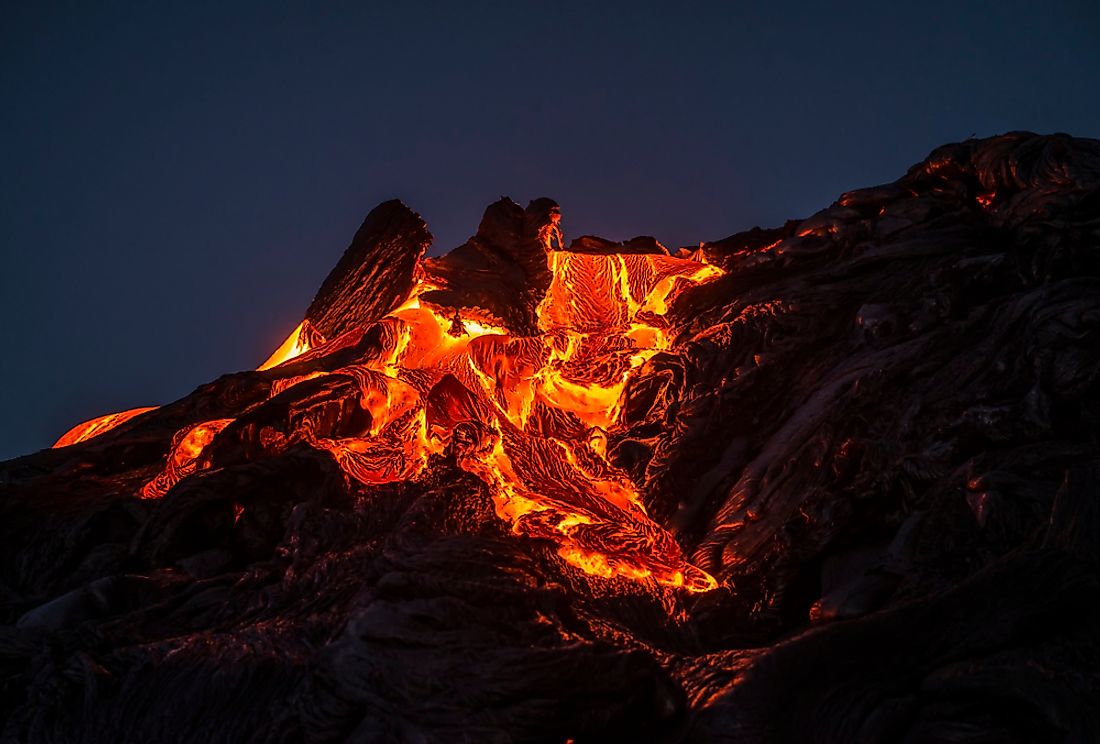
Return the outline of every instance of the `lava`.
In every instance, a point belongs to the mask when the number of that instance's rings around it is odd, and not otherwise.
[[[670,252],[652,240],[562,239],[553,201],[490,204],[471,238],[445,256],[426,257],[432,239],[423,218],[396,200],[371,210],[303,313],[288,343],[262,369],[226,373],[157,410],[100,418],[77,427],[54,448],[0,464],[4,671],[0,739],[19,742],[128,741],[193,740],[361,740],[614,741],[1097,741],[1098,534],[1100,375],[1100,258],[1094,238],[1100,193],[1100,141],[1017,133],[943,146],[896,181],[850,192],[811,217]]]
[[[321,345],[325,343],[324,337],[310,325],[307,320],[303,320],[291,333],[287,338],[257,369],[261,371],[275,367],[305,353],[315,346]]]
[[[53,444],[51,448],[59,448],[83,442],[98,436],[142,414],[155,409],[157,407],[139,407],[124,411],[103,415],[78,424],[67,431]]]
[[[215,435],[231,423],[233,419],[217,419],[192,425],[180,430],[174,437],[166,466],[163,471],[141,489],[141,498],[149,499],[162,497],[173,486],[185,477],[203,468],[198,458],[205,448],[213,439]]]
[[[258,369],[266,372],[292,361],[320,360],[361,343],[369,333],[376,342],[352,364],[273,379],[268,400],[317,377],[345,378],[359,391],[358,408],[367,413],[337,425],[321,406],[298,413],[285,433],[265,426],[259,437],[264,446],[278,451],[296,440],[329,453],[349,480],[366,486],[418,478],[434,456],[442,456],[484,481],[491,489],[497,515],[511,525],[513,533],[554,541],[563,560],[595,576],[654,580],[693,591],[707,591],[717,584],[711,576],[689,564],[672,535],[648,516],[640,493],[629,477],[606,459],[607,437],[618,423],[624,389],[633,371],[670,345],[664,315],[678,290],[721,274],[698,254],[585,254],[547,249],[546,262],[551,282],[536,310],[538,334],[520,336],[476,308],[447,307],[425,301],[423,295],[438,288],[423,274],[406,300],[369,326],[348,331],[329,341],[305,319]],[[187,426],[175,436],[164,469],[141,489],[141,498],[159,498],[186,476],[211,465],[203,452],[234,420],[220,419]],[[90,421],[82,439],[96,434]]]

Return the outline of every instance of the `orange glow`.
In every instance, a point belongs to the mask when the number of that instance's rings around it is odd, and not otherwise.
[[[73,427],[64,434],[53,444],[52,449],[71,445],[86,441],[102,434],[130,420],[143,413],[156,409],[156,407],[140,407],[116,413],[100,416],[81,423]]]
[[[316,329],[312,328],[307,320],[303,320],[291,333],[287,338],[257,369],[263,371],[277,366],[298,357],[311,349],[325,343],[325,339]]]
[[[617,426],[622,393],[631,373],[670,344],[663,316],[679,290],[723,273],[704,262],[701,250],[678,258],[664,255],[593,255],[550,251],[546,258],[552,281],[537,311],[539,335],[519,338],[470,309],[458,310],[421,302],[421,295],[435,287],[422,278],[406,301],[377,323],[381,347],[373,357],[329,373],[315,372],[274,381],[272,396],[318,375],[340,375],[354,379],[360,390],[359,406],[370,413],[370,425],[357,436],[331,438],[314,434],[315,424],[307,417],[296,436],[331,454],[350,481],[370,485],[416,478],[424,470],[430,456],[451,452],[459,466],[484,480],[492,489],[497,514],[518,534],[552,540],[563,560],[594,576],[653,580],[692,591],[706,591],[717,585],[713,578],[688,563],[671,535],[647,516],[640,493],[628,477],[607,461],[607,432]],[[310,350],[304,322],[261,368],[270,368]],[[354,343],[361,333],[334,340],[332,349]]]
[[[632,374],[655,354],[672,346],[665,314],[679,292],[723,273],[704,261],[702,250],[680,255],[596,255],[549,251],[546,257],[552,280],[537,310],[537,334],[516,337],[479,309],[439,306],[422,299],[434,286],[422,278],[405,302],[369,328],[349,331],[328,343],[304,320],[259,369],[269,370],[292,359],[310,360],[359,344],[368,329],[375,344],[352,364],[330,371],[316,370],[272,380],[272,398],[310,379],[332,376],[354,381],[362,416],[333,416],[329,397],[292,415],[290,432],[266,428],[259,433],[265,447],[279,449],[297,440],[330,454],[351,484],[374,485],[418,478],[433,456],[442,456],[488,484],[497,514],[517,534],[551,542],[563,561],[593,576],[651,581],[696,592],[715,588],[715,579],[688,563],[673,535],[649,517],[636,484],[608,460],[608,439],[619,424],[623,392]],[[209,466],[201,453],[232,420],[220,419],[188,426],[176,434],[164,470],[140,490],[143,498],[159,498],[185,476]],[[336,383],[325,390],[347,390]]]
[[[395,444],[324,443],[350,475],[361,482],[408,477],[423,468],[427,452],[454,450],[459,466],[478,476],[493,488],[497,514],[511,524],[514,532],[557,542],[561,558],[592,575],[652,580],[694,591],[705,591],[716,585],[712,577],[689,565],[671,535],[647,517],[639,492],[626,476],[606,460],[606,432],[617,424],[621,394],[632,370],[669,345],[663,316],[677,290],[719,275],[721,271],[700,261],[657,255],[607,256],[551,252],[547,259],[553,280],[537,312],[540,335],[523,339],[482,320],[422,304],[416,294],[389,317],[399,322],[390,363],[376,370],[395,377],[409,370],[428,370],[437,376],[428,393],[426,428],[414,427],[404,440],[413,447],[397,453]],[[380,451],[389,455],[392,465],[382,468]]]
[[[185,477],[201,469],[198,459],[204,449],[222,429],[232,423],[233,419],[218,419],[192,425],[181,430],[174,436],[167,463],[163,471],[142,488],[140,494],[143,499],[160,498],[173,486]]]

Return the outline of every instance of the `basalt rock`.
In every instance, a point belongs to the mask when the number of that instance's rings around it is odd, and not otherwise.
[[[476,234],[461,246],[438,258],[430,258],[424,262],[424,274],[434,289],[423,295],[424,300],[460,309],[473,309],[524,336],[537,330],[536,308],[549,286],[551,277],[546,264],[546,252],[560,247],[560,207],[547,198],[535,200],[525,209],[506,197],[487,207]]]
[[[425,223],[419,216],[398,200],[391,200],[376,207],[369,213],[340,260],[327,277],[306,312],[305,319],[327,339],[333,339],[350,330],[381,317],[398,305],[408,294],[414,282],[416,267],[433,240]]]
[[[557,204],[542,198],[525,209],[506,199],[490,206],[475,237],[442,258],[423,258],[430,239],[422,220],[398,201],[374,209],[304,316],[318,336],[270,370],[233,373],[88,439],[0,464],[0,741],[257,741],[1080,742],[1100,739],[1100,282],[1100,141],[1017,133],[941,147],[894,183],[851,192],[808,219],[746,232],[671,255],[653,238],[617,243],[585,235],[565,248]],[[602,410],[584,396],[613,391]]]

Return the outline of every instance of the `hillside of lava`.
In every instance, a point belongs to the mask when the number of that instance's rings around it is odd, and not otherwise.
[[[894,183],[850,192],[810,218],[671,251],[646,236],[619,243],[587,235],[567,241],[559,205],[548,199],[490,204],[474,237],[441,257],[427,257],[432,238],[422,217],[397,200],[373,208],[288,339],[258,369],[227,374],[172,403],[114,413],[72,427],[52,448],[0,464],[0,735],[1,742],[1019,742],[1100,741],[1100,140],[1014,133],[940,147]]]

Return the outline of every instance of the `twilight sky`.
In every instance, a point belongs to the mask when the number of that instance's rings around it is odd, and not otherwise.
[[[7,1],[0,10],[0,285],[4,355],[0,370],[0,459],[46,447],[70,425],[105,412],[172,401],[221,373],[255,367],[294,326],[368,210],[382,200],[398,196],[426,217],[440,253],[472,234],[486,205],[505,193],[521,203],[545,194],[562,203],[566,238],[592,232],[615,240],[648,233],[675,247],[809,215],[849,189],[893,180],[939,144],[1016,129],[1100,137],[1100,5],[1093,0],[1029,2],[723,3],[327,3],[308,11],[305,3],[60,3]]]

